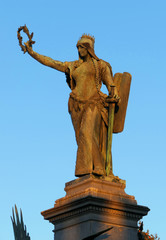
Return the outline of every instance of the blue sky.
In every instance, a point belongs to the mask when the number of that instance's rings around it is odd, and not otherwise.
[[[12,1],[2,1],[0,9],[1,50],[0,107],[1,111],[0,126],[0,186],[1,191],[0,220],[0,239],[7,240],[14,239],[10,218],[12,206],[16,205],[23,210],[24,219],[32,240],[38,239],[42,240],[53,239],[52,225],[44,220],[40,212],[49,208],[53,207],[55,200],[65,195],[64,190],[65,183],[74,179],[74,172],[77,148],[73,129],[67,107],[70,90],[66,84],[64,74],[43,66],[27,55],[21,52],[16,35],[19,26],[26,24],[31,32],[33,31],[35,41],[34,50],[42,54],[61,61],[72,61],[78,58],[76,46],[77,41],[83,33],[89,33],[95,36],[95,52],[98,57],[107,61],[112,65],[113,73],[120,72],[130,72],[133,76],[127,113],[124,132],[113,137],[113,156],[114,174],[126,180],[126,193],[135,196],[138,204],[148,206],[151,210],[146,218],[144,217],[145,230],[149,229],[151,233],[156,233],[164,240],[165,228],[165,206],[166,198],[165,183],[166,155],[165,150],[166,146],[165,141],[166,130],[165,126],[166,118],[165,108],[166,98],[165,92],[166,86],[165,78],[166,52],[166,33],[165,29],[166,19],[166,3],[162,1],[128,1],[74,1],[37,1],[30,2]]]

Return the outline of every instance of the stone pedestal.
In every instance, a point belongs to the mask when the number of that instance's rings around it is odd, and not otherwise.
[[[118,178],[109,178],[111,177],[98,178],[93,175],[88,175],[66,183],[65,189],[66,196],[55,201],[54,207],[41,213],[45,219],[50,221],[54,226],[54,240],[81,240],[86,239],[105,240],[103,239],[112,240],[138,240],[137,233],[137,223],[143,216],[147,215],[149,208],[138,205],[134,197],[126,194],[124,190],[125,188],[125,181],[123,181]],[[91,236],[94,237],[87,238]]]

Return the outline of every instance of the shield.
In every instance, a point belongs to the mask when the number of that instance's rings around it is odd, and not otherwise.
[[[126,113],[128,101],[130,88],[131,81],[132,77],[130,73],[124,72],[123,74],[121,73],[116,73],[114,76],[114,82],[117,88],[119,97],[120,97],[120,100],[115,109],[114,122],[113,133],[118,133],[123,131],[124,127]]]

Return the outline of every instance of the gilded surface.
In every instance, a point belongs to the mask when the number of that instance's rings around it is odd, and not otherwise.
[[[116,99],[118,94],[117,89],[114,85],[111,67],[108,63],[100,59],[95,55],[94,48],[94,38],[88,35],[83,35],[77,44],[77,47],[79,56],[79,60],[71,62],[60,62],[39,54],[32,49],[32,39],[31,39],[25,43],[24,53],[28,51],[28,54],[39,62],[49,67],[53,68],[66,74],[67,83],[71,89],[68,106],[75,132],[76,139],[78,147],[75,174],[77,176],[82,176],[87,174],[106,175],[106,158],[108,119],[108,96],[104,94],[100,91],[103,82],[111,95],[111,86],[114,86],[114,94],[113,98]],[[19,39],[20,46],[23,47],[20,39]]]

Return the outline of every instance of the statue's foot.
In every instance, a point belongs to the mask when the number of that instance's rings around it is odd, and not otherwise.
[[[101,169],[97,169],[93,170],[92,174],[99,176],[103,176],[104,174],[103,170]]]

